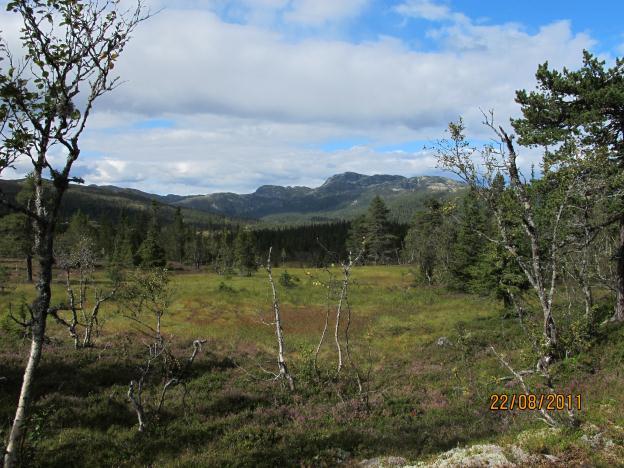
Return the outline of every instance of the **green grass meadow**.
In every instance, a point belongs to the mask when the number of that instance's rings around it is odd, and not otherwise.
[[[359,460],[388,455],[401,456],[411,461],[426,460],[454,447],[486,442],[510,444],[523,432],[525,449],[600,466],[614,466],[624,454],[623,384],[624,334],[621,329],[604,329],[599,341],[580,354],[557,365],[555,384],[560,391],[582,395],[581,426],[597,425],[617,446],[608,452],[583,446],[581,429],[565,429],[544,437],[529,436],[545,427],[531,411],[490,411],[490,395],[495,392],[521,392],[520,387],[503,378],[510,374],[489,351],[491,344],[519,370],[533,366],[530,344],[517,319],[505,314],[501,304],[490,298],[455,293],[419,283],[408,266],[354,267],[349,292],[350,320],[349,339],[351,359],[337,379],[333,321],[338,297],[334,292],[329,301],[329,329],[318,360],[319,374],[314,370],[313,359],[328,308],[327,271],[314,269],[286,268],[296,278],[290,288],[278,285],[286,345],[286,359],[295,377],[296,391],[292,394],[266,371],[277,371],[275,330],[271,325],[271,295],[266,273],[261,270],[250,277],[220,276],[211,272],[174,272],[172,277],[173,301],[162,328],[179,359],[189,356],[192,339],[207,339],[186,387],[173,387],[159,416],[152,411],[146,432],[138,433],[136,418],[126,397],[129,381],[135,378],[145,352],[147,340],[133,325],[120,304],[106,303],[101,312],[101,330],[93,349],[75,350],[66,330],[48,319],[48,337],[36,385],[37,397],[22,455],[28,466],[316,466],[355,465]],[[0,297],[0,378],[0,431],[4,439],[14,413],[29,343],[7,313],[33,297],[33,287],[16,280]],[[163,382],[156,369],[145,390],[148,410],[156,403]],[[61,275],[55,280],[53,303],[65,299]],[[364,381],[365,400],[356,393],[355,368]],[[96,275],[98,287],[107,287],[103,271]],[[528,377],[527,382],[539,390],[539,382]],[[275,268],[273,274],[277,281],[284,269]],[[340,330],[343,348],[346,320]],[[440,337],[446,337],[449,343],[439,346]],[[330,271],[340,280],[339,267]]]

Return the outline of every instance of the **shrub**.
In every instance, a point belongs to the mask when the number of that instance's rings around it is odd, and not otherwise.
[[[280,276],[279,279],[279,284],[284,287],[288,288],[292,288],[297,286],[300,280],[297,276],[289,274],[286,269]]]

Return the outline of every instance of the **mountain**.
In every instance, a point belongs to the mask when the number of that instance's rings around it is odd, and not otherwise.
[[[395,221],[408,222],[415,212],[422,208],[424,201],[431,197],[449,197],[463,189],[464,185],[457,181],[437,176],[423,176],[408,178],[397,175],[365,175],[347,172],[329,178],[318,188],[265,185],[250,194],[220,193],[184,196],[170,194],[165,196],[148,193],[135,189],[113,186],[71,185],[64,198],[62,207],[63,215],[69,215],[79,209],[94,218],[108,217],[116,220],[122,210],[142,216],[149,212],[153,200],[161,205],[161,215],[164,220],[172,220],[176,207],[180,207],[187,222],[199,225],[219,225],[236,220],[263,221],[268,223],[295,224],[306,222],[320,222],[353,218],[364,212],[375,195],[380,195],[386,202]],[[0,180],[0,190],[10,197],[20,190],[21,181],[11,180]]]
[[[169,222],[173,220],[176,208],[170,201],[178,201],[184,197],[174,195],[162,196],[144,192],[134,189],[111,186],[81,185],[71,184],[63,198],[61,209],[61,216],[67,218],[79,210],[95,220],[109,219],[116,222],[123,211],[132,216],[147,219],[151,212],[152,201],[158,202],[160,207],[159,213],[162,221]],[[234,221],[219,213],[200,211],[185,207],[180,207],[184,218],[189,223],[202,227],[221,226]],[[0,191],[8,197],[13,198],[20,190],[24,180],[0,180]],[[0,215],[6,212],[6,208],[0,207]]]
[[[408,178],[397,175],[375,175],[369,176],[351,172],[331,176],[318,188],[265,185],[260,187],[252,194],[218,193],[207,195],[187,196],[171,202],[173,205],[191,208],[201,211],[221,214],[234,217],[281,223],[294,223],[306,221],[326,221],[340,219],[351,219],[364,212],[375,195],[380,195],[387,203],[395,220],[408,221],[428,197],[445,197],[462,190],[464,186],[461,182],[438,176],[423,176]]]

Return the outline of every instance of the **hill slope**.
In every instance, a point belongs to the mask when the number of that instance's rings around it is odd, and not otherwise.
[[[286,187],[270,185],[261,186],[252,194],[217,193],[206,195],[184,197],[171,202],[175,205],[187,207],[202,211],[218,213],[228,216],[256,219],[272,222],[324,221],[339,219],[351,219],[364,212],[375,195],[382,196],[390,208],[395,219],[405,221],[410,219],[414,212],[420,208],[425,199],[432,196],[443,197],[463,189],[463,183],[439,176],[424,176],[408,178],[397,175],[376,175],[370,176],[348,172],[330,177],[318,188],[298,187]]]
[[[196,225],[220,225],[231,219],[261,220],[270,223],[283,223],[320,222],[336,220],[349,220],[365,212],[374,195],[380,195],[390,208],[394,220],[406,222],[421,208],[425,199],[432,197],[446,197],[463,189],[463,183],[439,176],[423,176],[408,178],[397,175],[376,175],[370,176],[349,172],[330,177],[318,188],[265,185],[250,194],[220,193],[185,196],[169,194],[165,196],[143,192],[135,189],[112,186],[90,186],[71,185],[63,200],[62,213],[67,216],[79,209],[94,218],[108,217],[115,220],[123,210],[138,214],[147,213],[153,200],[161,204],[161,215],[165,221],[172,219],[176,207],[182,208],[185,220]],[[0,180],[0,189],[9,196],[13,196],[20,190],[21,180]]]
[[[88,215],[93,219],[102,219],[117,220],[123,210],[131,216],[147,217],[150,213],[152,200],[158,201],[160,208],[160,218],[166,222],[173,220],[176,207],[170,205],[170,196],[165,197],[147,193],[138,190],[111,186],[98,186],[94,185],[84,186],[72,184],[64,196],[61,208],[61,217],[67,217],[79,210]],[[195,210],[189,207],[181,207],[182,214],[186,222],[203,227],[223,225],[232,222],[226,216],[216,213]],[[0,191],[12,199],[21,189],[23,180],[0,180]],[[0,207],[0,216],[7,210]]]

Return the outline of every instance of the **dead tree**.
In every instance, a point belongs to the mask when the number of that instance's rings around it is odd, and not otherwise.
[[[354,258],[349,251],[348,260],[342,263],[342,272],[343,276],[339,298],[336,310],[334,334],[334,338],[336,346],[338,358],[337,365],[337,373],[340,373],[343,366],[343,358],[339,332],[342,318],[343,308],[347,307],[347,324],[345,330],[345,340],[347,356],[350,360],[349,347],[349,332],[351,317],[351,310],[348,303],[348,292],[351,272],[352,268],[359,260],[361,256],[361,253]]]
[[[157,413],[159,413],[163,407],[166,394],[169,389],[178,385],[183,385],[186,392],[186,384],[192,364],[197,356],[206,340],[197,339],[193,341],[193,350],[189,358],[182,364],[171,354],[169,361],[172,363],[167,371],[167,377],[162,389],[161,395],[157,409]]]
[[[329,317],[331,309],[331,305],[332,295],[334,291],[335,285],[335,279],[333,273],[326,267],[326,272],[328,276],[328,280],[326,284],[319,282],[327,289],[326,306],[326,311],[323,329],[320,337],[319,342],[315,350],[314,359],[314,368],[317,375],[319,377],[318,361],[318,357],[322,346],[326,336],[329,324]]]
[[[130,382],[127,395],[132,407],[137,414],[139,426],[139,431],[143,431],[148,423],[150,407],[142,395],[157,363],[162,371],[162,387],[159,400],[155,403],[156,412],[161,411],[168,391],[173,387],[180,384],[186,389],[186,382],[189,376],[191,367],[206,340],[197,339],[193,343],[193,352],[183,365],[175,355],[168,340],[162,331],[162,325],[163,317],[167,314],[172,298],[172,291],[169,280],[169,275],[167,269],[155,269],[144,271],[137,271],[129,276],[129,284],[124,287],[120,294],[121,303],[128,309],[129,313],[123,315],[132,322],[136,331],[143,336],[148,352],[144,363],[139,368],[138,377]]]
[[[152,363],[161,356],[164,350],[155,343],[155,344],[148,345],[148,356],[144,366],[140,368],[139,378],[130,382],[127,394],[133,408],[136,412],[139,426],[138,427],[138,432],[143,432],[147,426],[146,412],[144,404],[143,393],[145,383],[151,371]]]
[[[272,248],[270,246],[267,261],[266,268],[272,293],[272,301],[274,316],[274,323],[276,336],[278,347],[278,354],[277,358],[278,368],[278,378],[284,379],[287,383],[290,391],[295,391],[294,380],[288,369],[285,359],[283,330],[282,326],[279,301],[274,281],[272,275],[272,269],[271,258]]]
[[[91,240],[85,236],[81,236],[80,238],[64,245],[56,255],[56,263],[65,273],[65,282],[67,302],[49,309],[49,313],[57,323],[67,328],[76,348],[85,348],[93,346],[92,339],[94,329],[99,325],[98,319],[101,305],[114,298],[120,286],[120,281],[115,281],[111,290],[106,293],[95,287],[93,288],[94,302],[91,308],[87,308],[89,285],[91,281],[95,263],[95,256]],[[72,285],[71,275],[75,270],[78,275],[78,298]],[[71,317],[68,321],[59,314],[64,311],[71,312]],[[84,327],[84,332],[81,339],[78,327]]]
[[[32,333],[30,353],[25,369],[17,408],[8,440],[4,462],[6,468],[12,468],[18,464],[17,452],[23,438],[31,404],[36,370],[40,362],[45,335],[47,318],[52,298],[51,290],[54,240],[61,202],[70,183],[83,181],[71,175],[72,168],[80,153],[80,139],[97,99],[115,88],[120,83],[112,70],[138,24],[148,17],[140,0],[134,9],[123,11],[117,0],[104,0],[97,2],[62,0],[51,2],[43,0],[16,0],[7,3],[8,9],[20,18],[22,25],[20,39],[20,59],[16,58],[5,45],[4,41],[0,41],[0,55],[3,65],[0,76],[0,173],[19,159],[31,162],[34,193],[31,206],[21,205],[0,194],[0,203],[28,216],[33,222],[34,253],[39,265],[35,299],[32,304]],[[49,153],[52,148],[60,149],[66,157],[59,166]],[[44,180],[45,174],[50,174],[51,181]]]
[[[511,372],[514,378],[521,386],[525,394],[528,395],[532,393],[526,384],[523,378],[522,373],[516,372],[510,365],[501,355],[497,353],[493,346],[490,346],[490,349],[495,356],[505,368]],[[558,426],[559,425],[556,420],[552,417],[544,407],[540,407],[539,410],[542,415],[542,420],[547,424],[552,427]]]

